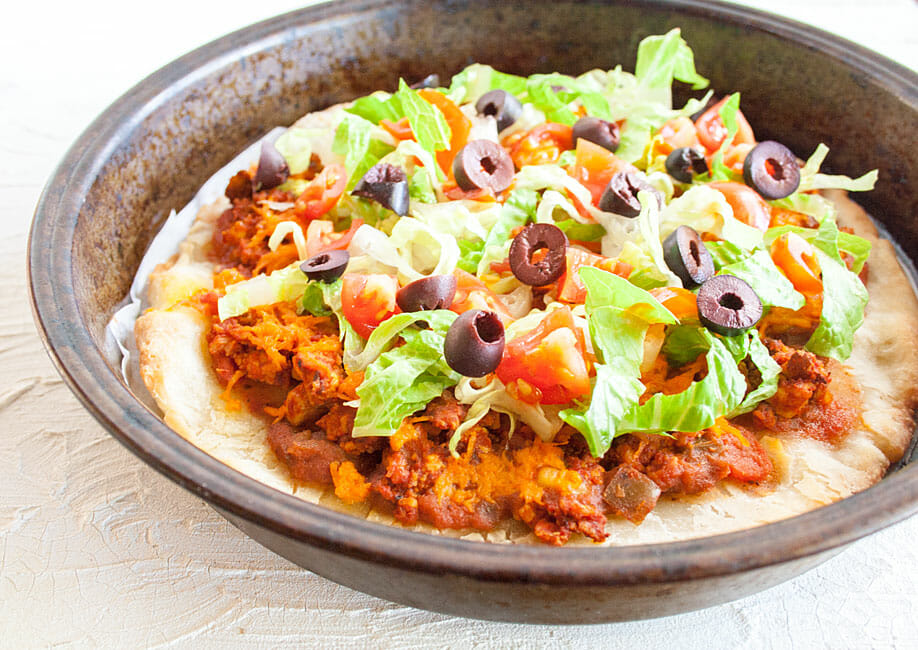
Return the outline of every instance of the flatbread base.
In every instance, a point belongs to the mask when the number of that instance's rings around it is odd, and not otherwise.
[[[862,422],[834,446],[807,438],[763,438],[763,442],[776,468],[776,484],[767,491],[725,481],[699,496],[663,499],[639,526],[618,518],[608,521],[609,538],[601,545],[626,545],[676,541],[735,531],[780,520],[844,498],[879,482],[890,464],[900,459],[913,435],[918,394],[918,298],[889,241],[880,238],[869,216],[843,192],[826,192],[839,208],[839,223],[872,242],[868,286],[870,298],[864,324],[856,334],[853,353],[846,365],[861,386],[864,411]],[[266,443],[268,421],[245,410],[230,412],[219,395],[224,391],[213,372],[205,340],[208,322],[197,310],[174,303],[199,288],[211,288],[213,266],[204,254],[217,218],[228,205],[225,199],[203,209],[175,259],[152,274],[149,295],[152,308],[137,321],[136,332],[142,378],[162,410],[167,424],[193,444],[235,469],[278,490],[333,509],[387,525],[402,526],[392,517],[365,504],[347,505],[335,497],[332,488],[319,488],[294,482]],[[440,530],[426,524],[411,525],[412,530],[495,543],[540,543],[520,522],[507,521],[491,532]],[[580,536],[574,536],[568,544],[598,545]]]

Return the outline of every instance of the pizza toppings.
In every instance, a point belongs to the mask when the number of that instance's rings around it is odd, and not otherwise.
[[[511,243],[508,256],[509,266],[514,276],[525,285],[542,286],[555,282],[565,271],[568,240],[565,234],[554,224],[531,224],[524,227],[516,236]]]
[[[589,116],[586,116],[579,119],[573,126],[572,132],[573,142],[575,146],[578,139],[583,139],[596,144],[611,152],[615,152],[619,145],[620,139],[620,129],[616,123]]]
[[[443,351],[447,364],[455,371],[468,377],[481,377],[495,370],[500,362],[505,346],[504,328],[499,317],[493,312],[474,309],[461,313],[451,325],[445,337]]]
[[[409,192],[406,174],[403,169],[387,163],[378,163],[368,170],[352,190],[352,195],[372,200],[389,209],[399,216],[403,216],[408,213],[409,201]]]
[[[329,283],[334,281],[340,277],[344,272],[349,261],[350,256],[346,250],[340,250],[334,249],[314,255],[300,265],[300,268],[308,279]]]
[[[453,162],[452,169],[457,185],[462,189],[467,191],[482,190],[490,191],[495,194],[502,192],[509,187],[513,179],[513,162],[507,152],[498,144],[490,140],[473,140],[459,150]]]
[[[699,234],[689,226],[680,226],[663,241],[664,260],[671,271],[676,274],[687,288],[693,288],[702,284],[714,275],[714,263],[709,251],[705,246]]]
[[[447,309],[451,306],[456,293],[457,285],[457,278],[453,275],[434,275],[410,283],[399,290],[396,295],[396,301],[401,311],[410,312],[441,309]]]
[[[522,112],[522,106],[517,98],[503,89],[494,89],[483,94],[474,105],[479,115],[494,117],[496,121],[498,132],[502,131],[516,122]]]
[[[798,166],[796,156],[786,147],[780,143],[773,141],[763,141],[753,147],[746,155],[743,165],[743,177],[746,183],[764,198],[773,200],[785,198],[798,189],[800,182],[800,170]]]
[[[602,542],[609,515],[640,524],[664,495],[700,494],[722,481],[768,487],[772,464],[757,436],[800,431],[829,442],[859,413],[842,374],[839,398],[829,390],[862,317],[866,296],[860,278],[870,245],[837,227],[834,214],[814,189],[865,186],[869,180],[820,175],[821,147],[803,167],[778,143],[759,143],[739,110],[739,95],[728,96],[691,121],[703,98],[676,109],[659,103],[674,78],[702,88],[707,82],[690,65],[668,66],[672,52],[690,53],[677,30],[642,43],[635,76],[617,69],[571,77],[555,74],[520,77],[473,65],[441,89],[438,79],[419,91],[400,83],[397,93],[366,96],[334,114],[332,132],[288,132],[277,148],[265,147],[257,170],[235,175],[225,191],[232,204],[217,220],[210,254],[221,267],[213,300],[197,302],[212,321],[207,343],[227,404],[274,417],[267,443],[295,480],[332,485],[342,501],[386,506],[401,523],[488,530],[511,516],[544,542],[561,545],[574,533]]]
[[[283,183],[289,177],[289,167],[284,157],[271,142],[266,140],[262,143],[260,156],[257,169],[253,180],[255,189],[272,189]]]
[[[761,317],[763,308],[761,301],[750,285],[735,276],[723,274],[713,277],[704,283],[699,290],[697,296],[698,313],[701,321],[708,329],[725,336],[734,336],[742,333],[755,325]]]

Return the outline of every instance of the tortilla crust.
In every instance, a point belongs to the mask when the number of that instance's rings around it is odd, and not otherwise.
[[[850,372],[860,385],[864,411],[862,422],[834,446],[811,439],[766,436],[762,441],[775,466],[775,484],[767,489],[750,489],[726,480],[699,496],[662,499],[639,526],[618,518],[609,521],[606,529],[610,536],[602,545],[627,545],[676,541],[735,531],[783,519],[844,498],[879,482],[890,464],[899,460],[908,446],[914,430],[918,388],[918,298],[889,241],[880,238],[869,216],[843,192],[826,192],[839,208],[839,222],[872,242],[868,288],[870,297],[863,326],[858,330],[847,369],[837,367],[835,371]],[[193,308],[172,305],[198,288],[211,289],[213,265],[206,261],[206,250],[217,218],[226,206],[225,199],[203,209],[174,260],[154,271],[150,285],[151,309],[138,320],[135,330],[143,380],[163,412],[165,422],[182,436],[212,456],[247,475],[277,489],[330,508],[384,524],[403,526],[390,515],[364,504],[348,505],[336,498],[332,488],[318,488],[293,481],[266,443],[268,420],[245,411],[228,411],[206,347],[206,320]],[[496,543],[539,543],[521,523],[508,520],[490,532],[440,530],[423,523],[408,528],[417,531]],[[588,539],[575,535],[568,544],[596,546]]]

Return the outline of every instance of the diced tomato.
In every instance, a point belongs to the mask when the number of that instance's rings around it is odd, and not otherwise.
[[[591,191],[593,205],[597,204],[611,177],[618,172],[633,169],[631,165],[604,148],[583,138],[578,138],[575,151],[576,155],[574,166],[569,170],[570,175]]]
[[[689,321],[696,321],[699,319],[697,307],[697,298],[694,293],[686,289],[678,287],[663,287],[651,289],[649,292],[681,322]]]
[[[728,132],[719,113],[720,109],[729,98],[725,97],[703,113],[695,122],[698,137],[701,143],[711,152],[716,151],[724,141]],[[751,127],[741,111],[737,110],[736,116],[738,129],[732,143],[733,145],[745,143],[755,144],[754,134]]]
[[[581,304],[585,302],[586,296],[586,288],[577,271],[584,266],[593,266],[627,278],[633,269],[629,264],[571,247],[567,248],[566,255],[566,268],[565,272],[558,281],[558,300],[574,304]]]
[[[437,161],[443,172],[450,176],[453,159],[458,152],[467,142],[471,126],[471,122],[452,100],[442,93],[432,89],[422,89],[417,92],[423,99],[440,110],[444,117],[451,132],[449,148],[436,153]]]
[[[348,322],[360,336],[367,339],[380,323],[397,312],[395,296],[398,289],[398,283],[395,277],[382,274],[345,274],[342,278],[342,311]]]
[[[823,289],[820,270],[814,247],[804,239],[795,233],[786,233],[774,241],[770,248],[771,256],[775,263],[785,274],[796,289],[802,293],[809,295],[821,293]]]
[[[380,120],[380,126],[397,140],[416,140],[407,116],[395,122],[387,119]]]
[[[671,153],[674,149],[686,147],[696,147],[700,145],[697,129],[691,119],[684,116],[673,119],[667,122],[661,127],[660,134],[663,140],[664,146],[659,147],[659,151],[666,154]]]
[[[503,140],[503,146],[508,147],[510,155],[517,169],[521,169],[527,165],[549,164],[557,162],[562,152],[573,148],[572,126],[550,122],[536,126],[528,132],[512,134]]]
[[[751,188],[741,183],[729,181],[720,181],[708,184],[708,186],[721,192],[733,210],[735,218],[749,225],[764,231],[768,230],[771,218],[771,209],[768,203],[756,192]]]
[[[454,274],[457,279],[457,290],[450,309],[455,312],[460,314],[471,309],[480,309],[496,312],[505,325],[510,323],[513,319],[509,312],[498,296],[491,291],[482,281],[475,276],[460,269],[455,269]]]
[[[564,307],[549,312],[533,330],[507,342],[501,362],[496,371],[498,376],[508,387],[508,391],[526,402],[548,404],[564,404],[588,393],[590,389],[589,369],[586,359],[586,349],[582,331],[575,325],[570,308]]]
[[[335,232],[331,221],[317,219],[310,222],[306,234],[307,253],[311,257],[320,253],[332,250],[342,250],[347,248],[356,231],[364,222],[359,218],[354,218],[349,229],[342,232]]]
[[[294,209],[298,217],[308,221],[318,218],[330,211],[336,204],[344,191],[347,180],[347,175],[344,167],[338,164],[329,164],[316,176],[296,199]]]

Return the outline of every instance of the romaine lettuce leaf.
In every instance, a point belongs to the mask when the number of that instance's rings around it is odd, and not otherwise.
[[[401,329],[399,333],[405,344],[385,351],[366,367],[364,380],[357,389],[359,401],[352,434],[354,437],[371,436],[391,436],[399,427],[405,417],[423,408],[447,388],[456,384],[461,377],[446,364],[443,354],[443,344],[449,325],[456,316],[451,312],[443,310],[424,314],[430,329]],[[422,314],[403,314],[399,316],[415,317]],[[372,334],[368,346],[373,343]]]
[[[747,282],[753,289],[766,307],[781,307],[793,310],[799,309],[805,305],[805,297],[798,292],[787,278],[777,267],[768,253],[761,249],[748,253],[727,241],[705,243],[714,258],[717,273],[733,275]]]
[[[347,191],[351,190],[367,171],[377,163],[384,156],[393,151],[393,147],[370,136],[374,127],[372,123],[356,115],[346,115],[336,130],[333,145],[333,151],[345,157],[345,169],[348,175]]]
[[[478,261],[477,272],[479,276],[487,272],[489,264],[494,261],[499,261],[504,258],[511,238],[510,233],[516,228],[525,224],[530,220],[534,220],[539,199],[538,193],[528,189],[514,189],[505,202],[502,208],[496,224],[491,228],[486,238],[481,244],[481,256]]]
[[[663,35],[648,36],[641,41],[638,47],[635,69],[635,76],[642,85],[653,88],[671,88],[674,79],[691,84],[694,91],[708,87],[708,79],[698,74],[695,68],[693,51],[681,36],[681,29],[675,28]]]
[[[839,253],[839,232],[834,219],[824,219],[811,243],[815,246],[817,258],[822,272],[823,294],[823,304],[819,324],[806,345],[806,349],[816,354],[844,361],[851,355],[854,333],[863,324],[865,307],[869,298],[866,289],[856,274],[848,270]]]
[[[253,307],[287,301],[298,300],[305,290],[308,281],[304,273],[300,270],[298,262],[278,270],[269,275],[259,275],[247,280],[227,286],[226,294],[218,300],[218,317],[222,320],[243,314]]]
[[[821,143],[807,161],[801,171],[800,185],[796,193],[820,189],[841,189],[851,191],[872,191],[878,177],[878,170],[873,170],[855,179],[842,175],[831,175],[819,173],[819,169],[829,151],[828,147]]]
[[[276,148],[286,160],[290,174],[298,174],[308,169],[313,148],[312,143],[312,137],[323,134],[323,130],[307,128],[291,127],[278,137],[274,144]]]
[[[771,356],[767,348],[762,342],[754,328],[744,333],[731,337],[722,337],[721,339],[738,364],[746,359],[757,369],[760,376],[760,383],[746,394],[742,402],[726,417],[733,417],[754,409],[758,403],[772,396],[777,391],[778,381],[781,369]]]

